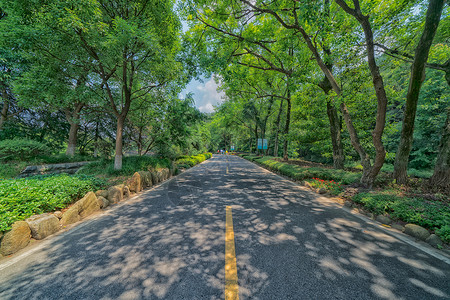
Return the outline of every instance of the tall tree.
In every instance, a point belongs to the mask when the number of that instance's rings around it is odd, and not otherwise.
[[[433,175],[430,179],[430,185],[433,187],[441,188],[450,192],[450,106],[447,109],[447,115],[444,127],[442,131],[442,136],[439,147],[439,150],[435,166]]]
[[[399,184],[407,184],[407,169],[409,157],[413,141],[414,124],[415,120],[419,95],[422,83],[425,77],[425,65],[427,61],[431,45],[439,24],[444,4],[444,0],[430,0],[426,16],[425,24],[422,35],[417,45],[415,52],[414,60],[412,64],[409,86],[406,98],[406,104],[403,119],[402,130],[394,166],[394,177]]]
[[[90,57],[88,69],[92,70],[92,81],[102,88],[104,101],[109,104],[110,108],[117,119],[114,169],[122,169],[123,130],[125,121],[133,101],[144,96],[152,90],[165,84],[177,76],[179,64],[175,60],[175,55],[179,48],[178,35],[181,25],[174,11],[174,1],[146,0],[124,1],[104,0],[66,1],[54,0],[41,4],[30,0],[17,3],[12,11],[19,12],[24,24],[31,17],[33,23],[29,26],[39,29],[38,34],[62,35],[69,39],[74,53],[84,57],[88,55]],[[42,51],[49,51],[54,57],[59,57],[61,53],[54,52],[50,45]],[[78,64],[80,60],[62,61],[68,64]]]

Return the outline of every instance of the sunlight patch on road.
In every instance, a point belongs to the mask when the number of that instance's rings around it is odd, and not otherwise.
[[[226,206],[226,224],[225,247],[225,300],[238,300],[239,298],[238,280],[237,273],[236,257],[235,250],[235,244],[232,214],[231,206]]]

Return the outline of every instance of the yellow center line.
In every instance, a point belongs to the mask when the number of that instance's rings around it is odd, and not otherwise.
[[[226,206],[226,224],[225,247],[225,300],[238,300],[239,298],[237,270],[235,250],[234,232],[233,227],[232,213],[231,206]]]

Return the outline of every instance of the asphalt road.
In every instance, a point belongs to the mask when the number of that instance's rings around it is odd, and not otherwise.
[[[450,299],[450,265],[373,224],[346,211],[336,204],[291,183],[240,158],[222,155],[217,156],[141,195],[111,208],[103,214],[84,222],[68,231],[48,239],[13,259],[0,264],[0,299],[223,299],[225,284],[225,218],[226,206],[232,206],[239,293],[241,299]]]

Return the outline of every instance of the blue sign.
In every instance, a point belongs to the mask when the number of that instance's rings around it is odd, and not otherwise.
[[[264,150],[268,149],[268,144],[267,139],[258,139],[257,144],[257,148],[260,150]]]

